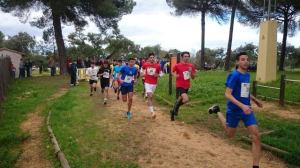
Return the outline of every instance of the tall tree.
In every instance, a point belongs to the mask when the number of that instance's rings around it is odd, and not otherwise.
[[[282,71],[284,70],[284,64],[286,55],[287,37],[290,36],[294,36],[296,31],[296,30],[300,28],[300,1],[298,0],[277,0],[276,6],[273,14],[272,15],[273,18],[277,20],[279,24],[278,29],[283,33],[282,44],[279,66],[279,70]],[[247,0],[247,7],[245,7],[245,10],[241,10],[241,14],[245,17],[238,18],[240,22],[248,25],[255,26],[257,27],[262,19],[264,19],[265,15],[264,1],[262,0]]]
[[[201,54],[200,59],[201,69],[204,69],[205,57],[204,59],[205,49],[205,16],[208,15],[213,18],[214,18],[220,23],[223,21],[227,21],[227,15],[225,10],[224,9],[220,0],[166,0],[168,5],[171,7],[176,9],[175,12],[176,15],[184,15],[182,14],[191,15],[195,15],[199,13],[201,14]]]
[[[227,7],[231,7],[231,13],[230,24],[229,35],[227,49],[225,61],[225,70],[228,71],[230,66],[231,49],[232,45],[233,34],[234,24],[236,12],[237,4],[238,6],[238,1],[240,1],[239,3],[243,3],[240,0],[233,0],[227,1],[229,0],[226,0],[222,1],[223,5]]]
[[[33,10],[37,10],[42,11],[42,16],[32,21],[31,24],[40,28],[45,28],[53,26],[58,51],[60,67],[62,74],[66,74],[67,70],[66,63],[66,54],[62,30],[62,23],[65,24],[71,23],[79,27],[83,27],[88,23],[87,20],[88,18],[96,23],[100,30],[104,31],[110,28],[117,30],[117,23],[121,18],[122,16],[131,12],[135,3],[133,0],[12,0],[1,0],[0,3],[1,10],[5,12],[14,12],[15,15],[21,17],[27,16]]]

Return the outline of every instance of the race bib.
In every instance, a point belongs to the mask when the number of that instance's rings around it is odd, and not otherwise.
[[[109,73],[108,72],[104,72],[103,74],[103,78],[109,78]]]
[[[133,76],[125,76],[124,82],[127,83],[132,83],[132,82],[134,78]]]
[[[154,68],[147,68],[147,74],[152,76],[155,75],[156,69]]]
[[[188,71],[184,71],[183,74],[184,80],[189,80],[190,78],[190,72]]]
[[[249,97],[250,89],[250,83],[241,83],[241,95],[240,96],[244,98],[248,98]]]

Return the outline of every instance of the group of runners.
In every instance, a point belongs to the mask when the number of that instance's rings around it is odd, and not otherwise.
[[[125,114],[128,119],[131,119],[133,115],[131,110],[133,102],[134,89],[134,85],[137,81],[138,75],[142,76],[143,80],[145,96],[147,99],[147,104],[152,118],[155,119],[156,115],[153,105],[153,96],[158,83],[158,79],[161,75],[162,71],[154,53],[149,53],[146,61],[139,69],[134,58],[130,58],[127,64],[121,61],[117,61],[111,68],[106,60],[101,68],[99,68],[92,63],[90,68],[87,69],[87,74],[90,78],[90,95],[92,96],[96,90],[96,85],[99,77],[100,78],[101,90],[104,95],[104,104],[107,104],[108,94],[108,90],[111,86],[117,95],[117,99],[119,100],[119,93],[121,92],[123,102],[127,102],[127,110]],[[255,116],[251,107],[250,100],[252,100],[258,107],[262,107],[262,103],[250,94],[250,74],[248,73],[249,59],[246,52],[242,52],[236,55],[236,69],[228,75],[225,85],[225,96],[228,100],[227,105],[226,117],[221,113],[218,105],[214,105],[207,110],[211,114],[217,114],[218,117],[229,137],[233,137],[235,135],[239,122],[242,120],[252,139],[253,168],[259,168],[259,163],[261,152],[260,134]],[[170,120],[175,121],[180,107],[189,101],[188,92],[191,86],[191,79],[194,79],[196,75],[196,70],[193,64],[190,63],[190,52],[181,52],[181,62],[175,65],[172,69],[172,74],[176,79],[176,100],[170,112]],[[113,79],[110,85],[110,76]]]

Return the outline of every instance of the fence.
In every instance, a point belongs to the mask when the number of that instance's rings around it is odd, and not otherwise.
[[[6,57],[4,57],[0,56],[0,102],[2,102],[4,100],[6,93],[7,95],[9,83],[12,78],[11,77],[11,73],[10,68],[11,62],[10,58]]]
[[[253,95],[256,96],[267,98],[275,100],[279,100],[279,104],[282,106],[284,106],[284,105],[287,101],[288,103],[300,105],[300,102],[295,102],[290,100],[286,100],[285,96],[286,90],[286,84],[289,82],[300,84],[300,80],[288,79],[287,80],[285,75],[281,75],[280,81],[280,85],[279,87],[275,87],[263,85],[257,84],[257,81],[253,81]],[[262,95],[258,95],[257,93],[258,87],[270,89],[274,90],[278,90],[279,92],[278,98],[274,97],[269,97]],[[300,93],[294,92],[294,94],[298,94]]]

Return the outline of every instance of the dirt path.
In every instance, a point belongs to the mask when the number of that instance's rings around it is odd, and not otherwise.
[[[250,150],[242,149],[241,147],[230,144],[225,140],[217,137],[205,130],[196,130],[191,126],[178,121],[174,122],[171,122],[164,107],[154,107],[157,113],[157,117],[154,121],[150,117],[146,103],[140,96],[135,96],[132,112],[133,112],[133,118],[129,123],[127,127],[134,131],[132,139],[137,145],[131,148],[138,148],[143,151],[138,157],[137,161],[142,167],[161,168],[210,168],[214,168],[218,167],[223,168],[234,167],[241,168],[252,167],[252,156]],[[266,153],[265,152],[261,162],[261,167],[268,168],[280,168],[287,167],[284,163],[271,155]],[[126,110],[126,104],[122,103],[118,103],[114,96],[112,96],[106,108],[120,114]]]
[[[23,123],[22,122],[20,128],[25,132],[29,132],[27,133],[31,136],[22,144],[21,149],[22,147],[22,153],[16,164],[16,168],[48,168],[52,167],[50,161],[46,160],[43,154],[43,150],[42,143],[43,142],[41,130],[44,124],[44,117],[40,115],[43,110],[43,104],[39,104],[34,111],[34,112],[27,114],[27,118]],[[67,90],[67,89],[63,88],[46,100],[47,101],[52,100],[61,96],[65,94]]]

